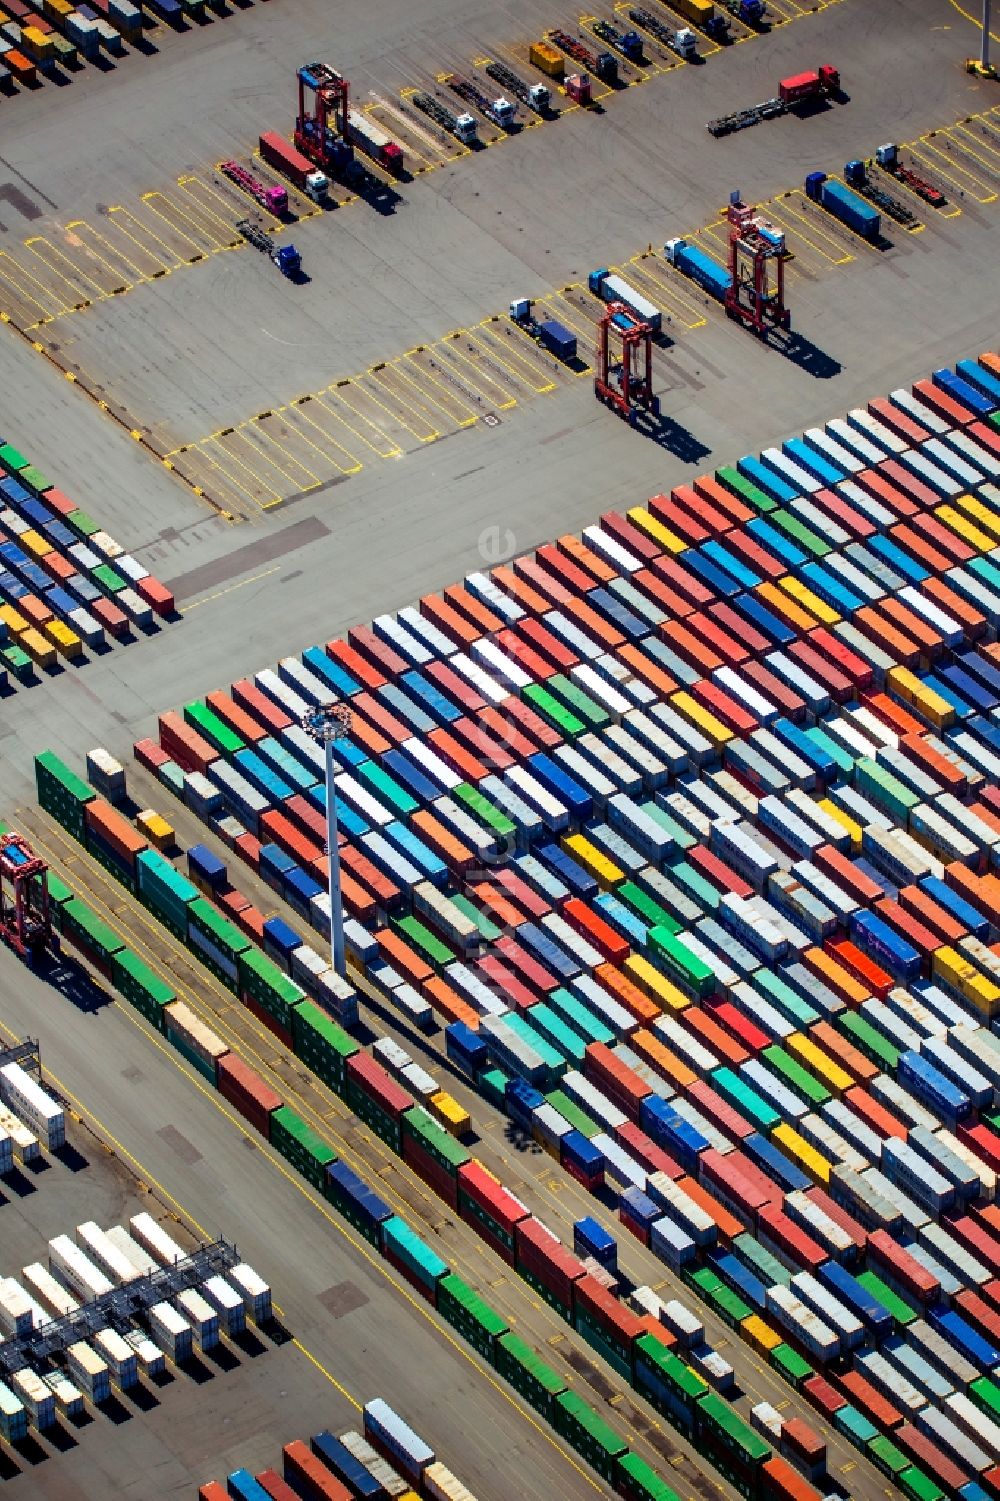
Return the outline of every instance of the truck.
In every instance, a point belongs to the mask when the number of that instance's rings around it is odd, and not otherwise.
[[[779,96],[786,107],[818,99],[830,98],[839,95],[841,88],[840,75],[838,70],[830,65],[822,65],[818,70],[804,72],[784,78],[779,82]]]
[[[276,246],[266,231],[251,220],[244,219],[237,222],[236,228],[241,237],[254,247],[267,254],[270,259],[286,277],[296,276],[301,270],[301,256],[292,244]]]
[[[765,21],[767,7],[764,0],[723,0],[726,9],[730,15],[734,16],[746,25],[753,27],[760,26]]]
[[[694,60],[697,56],[697,43],[694,33],[688,28],[675,29],[667,25],[651,12],[643,8],[635,7],[629,9],[628,14],[630,20],[679,56],[687,60]]]
[[[510,303],[509,316],[514,323],[547,350],[563,361],[574,360],[577,355],[577,337],[554,319],[539,321],[534,317],[531,299],[518,299]]]
[[[353,142],[375,161],[379,163],[395,176],[399,176],[404,170],[404,153],[402,147],[389,136],[376,122],[353,107],[348,108],[348,129]]]
[[[466,103],[471,105],[500,128],[508,131],[516,125],[516,111],[514,105],[503,96],[491,101],[474,82],[456,74],[450,74],[443,81]]]
[[[847,184],[867,200],[886,212],[890,218],[909,229],[918,223],[916,217],[909,208],[898,199],[881,189],[870,177],[865,163],[857,158],[846,163],[844,173]]]
[[[603,82],[613,87],[619,83],[618,62],[610,52],[594,53],[581,42],[564,31],[557,29],[547,34],[552,42],[581,66]]]
[[[920,197],[932,206],[939,208],[946,206],[948,201],[943,192],[900,162],[898,153],[899,149],[895,143],[885,143],[876,149],[876,161],[883,170],[905,184]]]
[[[601,268],[591,272],[588,278],[588,287],[591,293],[603,301],[622,303],[656,334],[662,330],[662,312],[620,277],[611,273],[608,268]]]
[[[730,31],[729,17],[719,14],[711,0],[676,0],[676,4],[672,1],[672,9],[711,38],[718,40],[724,40]]]
[[[881,232],[880,213],[847,187],[823,172],[814,172],[807,175],[804,186],[807,197],[827,210],[856,233],[869,240],[877,240]]]
[[[221,163],[219,169],[222,175],[244,191],[269,212],[279,218],[288,211],[288,197],[286,188],[276,185],[266,185],[236,161],[230,160]]]
[[[728,269],[709,256],[697,246],[691,244],[682,237],[675,237],[664,244],[664,254],[669,263],[696,282],[705,291],[720,301],[724,300],[731,285],[731,277]]]
[[[542,84],[527,85],[505,64],[491,61],[483,68],[486,75],[539,115],[543,116],[550,112],[551,96],[549,88]]]
[[[448,109],[435,97],[425,92],[416,92],[411,99],[411,103],[448,133],[453,135],[464,145],[471,146],[477,142],[477,127],[475,119],[471,114],[463,113],[457,115]]]
[[[618,52],[628,61],[634,64],[641,64],[644,56],[642,38],[636,31],[632,30],[624,32],[607,20],[598,19],[593,23],[592,30],[597,37]]]
[[[261,158],[302,191],[314,202],[324,203],[329,190],[329,179],[290,143],[277,133],[269,131],[259,135],[259,147]]]

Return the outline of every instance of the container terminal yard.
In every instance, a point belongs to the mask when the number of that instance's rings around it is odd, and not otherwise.
[[[0,1479],[41,1501],[97,1496],[481,1500],[559,1495],[665,1501],[1000,1498],[1000,642],[1000,283],[996,277],[1000,104],[974,4],[943,0],[657,0],[581,14],[565,6],[340,6],[309,0],[2,1],[0,68]]]

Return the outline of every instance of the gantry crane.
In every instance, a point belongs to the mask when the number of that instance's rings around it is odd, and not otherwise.
[[[598,328],[597,369],[594,385],[597,398],[614,409],[634,426],[641,409],[655,416],[659,416],[659,399],[652,393],[652,330],[648,324],[639,321],[624,303],[611,302],[604,308]],[[617,359],[612,350],[612,336],[621,340],[621,356]]]
[[[31,959],[51,944],[52,936],[46,862],[35,854],[25,838],[13,831],[0,836],[0,936],[23,958]]]
[[[754,208],[743,203],[739,191],[731,193],[728,211],[730,283],[724,297],[727,315],[740,321],[760,336],[772,328],[789,329],[790,314],[784,303],[784,263],[786,252],[783,231],[770,225],[757,214]]]
[[[294,143],[298,150],[321,169],[342,176],[353,165],[353,149],[351,145],[348,116],[350,84],[344,77],[324,63],[312,62],[297,69],[298,91],[298,109],[295,122]]]

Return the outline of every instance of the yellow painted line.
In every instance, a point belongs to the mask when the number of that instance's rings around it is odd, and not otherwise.
[[[276,410],[273,415],[277,418],[284,418],[289,422],[291,434],[299,441],[305,444],[323,459],[324,463],[332,466],[341,473],[347,475],[359,472],[363,466],[359,459],[307,418],[297,405],[293,404]],[[326,444],[328,448],[337,450],[348,461],[347,468],[336,458],[331,456],[322,446],[307,433],[299,430],[297,424],[299,420],[307,424]],[[267,435],[272,441],[277,442],[268,432]]]
[[[139,221],[130,211],[121,206],[114,206],[109,209],[109,216],[120,216],[114,219],[115,226],[142,249],[152,259],[159,262],[165,274],[183,262],[155,232],[152,228]],[[138,236],[126,227],[124,222],[127,218],[140,232],[155,241],[168,258],[149,250]]]
[[[481,321],[478,326],[493,337],[489,342],[477,337],[472,330],[466,330],[466,335],[476,343],[481,343],[488,356],[494,358],[508,370],[514,378],[528,383],[537,394],[546,394],[557,389],[557,383],[549,378],[544,385],[536,385],[536,381],[542,378],[540,371],[535,371],[520,355],[509,348],[510,341],[503,338],[496,327],[500,320],[487,318]],[[532,346],[538,349],[533,340],[529,340]]]
[[[423,412],[423,421],[429,430],[422,433],[413,428],[403,417],[396,417],[419,441],[430,442],[441,436],[440,431],[426,421],[426,412],[422,405],[417,406],[404,395],[400,394],[388,381],[386,377],[390,374],[396,375],[402,383],[402,376],[391,363],[384,363],[380,366],[372,367],[367,373],[369,379],[381,387],[389,397],[397,402],[399,406],[419,420]]]
[[[783,211],[793,216],[809,230],[809,236],[802,235],[812,247],[833,265],[846,265],[856,258],[845,248],[841,246],[820,227],[801,214],[795,204],[798,199],[797,190],[781,201]],[[834,257],[820,245],[816,240],[825,240],[840,253]]]
[[[361,466],[361,462],[311,415],[311,411],[320,409],[327,413],[332,423],[345,429],[380,457],[392,457],[394,453],[383,453],[360,432],[347,422],[319,396],[312,396],[305,402],[295,403],[291,410],[296,418],[305,423],[315,431],[324,442],[337,449],[355,465]],[[344,472],[353,472],[353,468]],[[396,448],[395,453],[402,452]]]
[[[707,325],[707,319],[703,310],[681,293],[677,283],[687,280],[665,260],[646,252],[633,257],[628,263],[630,276],[640,283],[639,290],[643,289],[642,282],[670,314],[691,331]]]
[[[195,451],[209,464],[223,475],[226,482],[236,490],[241,492],[250,503],[259,507],[261,503],[256,494],[223,464],[219,460],[209,449],[210,444],[223,453],[231,463],[238,463],[221,445],[215,437],[209,437],[187,447]],[[168,458],[177,456],[182,450],[175,450],[173,454],[167,454]]]
[[[484,398],[496,404],[499,410],[509,410],[517,405],[517,398],[510,393],[496,380],[491,376],[488,370],[481,370],[477,364],[459,344],[459,340],[467,335],[467,330],[462,330],[439,341],[437,347],[447,350],[450,356],[472,372],[468,379],[482,390]]]
[[[270,486],[263,476],[259,475],[244,461],[226,447],[222,439],[233,437],[235,433],[220,434],[213,435],[202,441],[201,447],[208,443],[215,443],[228,460],[249,475],[254,483],[256,489],[262,489],[270,495],[275,502],[283,497]],[[243,489],[254,503],[259,506],[263,504],[253,490],[247,490],[246,485],[233,478],[233,482]],[[228,473],[224,466],[220,465],[224,473]]]
[[[193,176],[183,176],[178,179],[178,186],[182,193],[186,194],[197,207],[202,216],[220,226],[225,237],[223,243],[227,245],[239,238],[236,228],[236,212],[217,194],[198,178]],[[231,209],[228,218],[224,217],[214,209],[200,202],[198,197],[200,193],[210,194],[221,206]],[[254,200],[247,197],[248,205],[254,204]]]
[[[961,191],[966,193],[982,205],[995,201],[998,195],[995,191],[984,197],[971,184],[976,184],[981,190],[986,184],[980,183],[973,173],[938,149],[928,136],[921,136],[918,150],[917,144],[911,144],[908,148],[913,156],[924,161],[931,171],[936,171]],[[967,179],[964,184],[962,178]]]
[[[367,385],[361,387],[358,383],[361,377],[354,377],[351,381],[344,384],[355,385],[361,394],[381,409],[392,422],[404,428],[418,441],[431,441],[423,437],[408,423],[399,410],[395,411],[373,390]],[[378,385],[376,377],[379,367],[373,367],[372,371],[367,372],[372,385]],[[382,389],[389,395],[388,388],[383,386]],[[343,387],[338,387],[338,391],[342,391]],[[435,437],[440,435],[433,433]]]
[[[467,404],[460,393],[451,389],[445,380],[430,366],[435,363],[440,367],[440,360],[435,360],[436,353],[443,346],[444,340],[409,351],[398,361],[393,362],[410,380],[414,379],[409,370],[409,363],[420,374],[422,384],[421,389],[429,382],[442,395],[434,397],[435,404],[439,406],[449,420],[461,428],[471,426],[477,419],[477,415]],[[427,357],[427,364],[418,363],[419,354]],[[465,413],[464,417],[455,413]],[[408,363],[404,370],[404,361]]]
[[[345,382],[328,388],[313,398],[314,402],[330,413],[334,420],[343,424],[374,452],[383,458],[394,458],[402,455],[402,448],[354,405],[347,394],[353,386],[353,382]],[[364,432],[340,416],[340,406],[346,407],[356,420],[383,441],[384,447],[366,437]]]
[[[245,444],[254,457],[254,464],[247,466],[254,469],[258,462],[267,466],[284,480],[289,488],[288,493],[317,486],[320,482],[317,476],[310,476],[312,482],[304,486],[293,473],[285,469],[279,460],[268,451],[271,446],[265,435],[257,429],[255,418],[238,426],[230,437],[230,441],[239,441]],[[280,445],[274,444],[273,446],[280,449]],[[300,470],[304,466],[296,465]]]
[[[279,571],[279,564],[274,567],[240,581],[181,608],[180,613],[187,613],[217,599],[262,580]]]
[[[948,2],[954,10],[966,20],[972,24],[980,35],[982,34],[982,19],[969,12],[960,5],[957,0],[948,0]],[[993,41],[1000,42],[1000,37],[991,28],[990,37]]]
[[[953,143],[960,152],[973,158],[976,163],[994,178],[998,175],[998,165],[987,160],[972,144],[968,144],[959,138],[956,132],[958,128],[953,126],[940,133]],[[989,183],[983,183],[984,187]]]
[[[160,192],[156,191],[144,194],[141,199],[142,203],[177,235],[189,244],[199,257],[207,255],[212,247],[206,250],[172,219],[169,213],[159,206],[157,200],[171,210],[177,212],[173,203]],[[178,217],[184,218],[187,223],[187,217],[178,213]]]
[[[278,450],[292,467],[293,471],[297,469],[307,477],[308,483],[303,484],[299,482],[297,488],[304,491],[318,486],[322,481],[320,476],[312,472],[302,460],[289,450],[285,443],[263,426],[264,418],[254,418],[244,427],[244,432],[253,442],[259,446],[267,459],[281,472],[285,472],[283,466],[271,456],[269,451],[272,447]],[[303,438],[310,448],[315,446]],[[295,478],[294,473],[290,473],[288,478]],[[280,412],[276,411],[273,415],[280,416]]]
[[[142,202],[159,197],[183,223],[190,226],[192,232],[208,243],[208,251],[214,251],[236,248],[240,239],[235,230],[235,216],[227,222],[219,219],[215,213],[202,208],[189,192],[191,203],[187,205],[177,197],[168,197],[164,194],[144,194]],[[150,201],[149,206],[173,224],[169,214]],[[222,224],[221,236],[214,224]]]
[[[69,290],[72,295],[72,301],[68,305],[74,310],[83,301],[89,300],[86,291],[76,288],[53,261],[61,261],[73,271],[78,271],[73,263],[42,236],[35,236],[23,241],[25,249],[43,265],[48,273]],[[91,302],[99,300],[102,295],[91,281],[81,273],[81,279],[93,288],[94,295],[89,298]],[[52,262],[38,247],[43,246],[51,253]]]
[[[128,277],[122,278],[126,286],[126,290],[131,290],[136,282],[143,282],[149,279],[123,253],[117,250],[95,229],[84,220],[76,220],[67,225],[67,230],[72,232],[80,239],[81,243],[111,271],[120,276],[121,272],[115,272],[114,260],[120,262],[128,268],[135,278],[135,282],[129,281]],[[102,255],[91,247],[88,241],[90,237],[101,245],[106,253]]]
[[[67,311],[66,305],[61,303],[54,313],[30,293],[24,290],[20,284],[21,280],[26,279],[34,284],[41,293],[47,290],[28,273],[20,268],[17,263],[5,252],[0,251],[0,279],[9,285],[17,297],[37,307],[42,315],[32,327],[36,327],[49,321]],[[20,277],[14,276],[7,267],[15,267],[21,273]]]

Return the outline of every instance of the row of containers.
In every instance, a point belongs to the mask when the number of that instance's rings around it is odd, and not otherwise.
[[[311,1437],[308,1445],[299,1439],[282,1446],[282,1477],[271,1468],[255,1476],[246,1468],[229,1473],[225,1487],[214,1481],[199,1487],[198,1501],[300,1501],[304,1497],[311,1501],[418,1501],[421,1495],[431,1501],[475,1501],[475,1497],[436,1456],[434,1450],[380,1397],[366,1403],[362,1411],[363,1433],[351,1430],[336,1438],[328,1429]]]
[[[119,1289],[184,1262],[187,1253],[148,1212],[131,1217],[128,1228],[116,1224],[105,1230],[92,1220],[76,1226],[75,1237],[63,1233],[48,1241],[47,1264],[37,1261],[23,1267],[19,1278],[0,1278],[0,1325],[7,1341],[0,1393],[0,1436],[11,1442],[27,1439],[30,1427],[43,1434],[65,1419],[78,1424],[85,1419],[86,1401],[96,1406],[111,1400],[113,1387],[122,1392],[131,1391],[144,1376],[153,1380],[164,1377],[167,1357],[179,1364],[217,1347],[222,1334],[236,1338],[245,1333],[248,1316],[261,1327],[271,1320],[271,1294],[267,1283],[246,1263],[236,1263],[225,1276],[209,1275],[202,1284],[185,1287],[130,1319],[122,1320]],[[46,1337],[52,1326],[85,1310],[92,1317],[79,1323],[88,1336],[66,1344],[58,1359],[39,1351],[32,1336]],[[109,1321],[102,1326],[98,1315],[108,1310]]]
[[[866,1232],[805,1176],[776,1143],[820,1167],[820,1176],[829,1183],[838,1174],[801,1133],[810,1129],[805,1106],[793,1098],[780,1099],[802,1131],[788,1129],[777,1109],[767,1111],[766,1096],[741,1087],[732,1067],[711,1072],[702,1058],[710,1084],[702,1087],[692,1069],[687,1092],[689,1107],[684,1116],[663,1110],[664,1087],[655,1095],[624,1061],[629,1050],[594,1042],[584,1051],[584,1076],[568,1070],[565,1060],[554,1072],[548,1097],[489,1065],[488,1028],[477,1033],[460,1021],[447,1028],[448,1053],[479,1087],[552,1150],[554,1146],[570,1173],[597,1191],[609,1180],[621,1189],[621,1219],[730,1322],[738,1324],[745,1338],[770,1354],[775,1368],[800,1385],[817,1373],[801,1354],[804,1348],[819,1367],[851,1365],[846,1351],[851,1350],[855,1375],[859,1362],[873,1353],[863,1345],[865,1331],[851,1308],[864,1308],[871,1342],[894,1330],[893,1318],[915,1322],[916,1315],[879,1274],[888,1272],[879,1260],[877,1272],[866,1272],[870,1286],[848,1274],[840,1278],[838,1262],[827,1248],[844,1255],[855,1270],[866,1253]],[[294,1049],[366,1122],[461,1212],[460,1181],[470,1158],[390,1076],[311,1003],[302,1003],[290,1018],[269,995],[262,1014],[291,1034]],[[702,1383],[731,1384],[733,1371],[706,1349],[698,1320],[687,1325],[649,1293],[636,1307],[647,1309],[647,1318],[685,1339],[687,1357]],[[219,1073],[224,1044],[195,1049],[165,1017],[183,1017],[189,1035],[198,1025],[185,1008],[172,1005],[166,991],[160,1025],[173,1031],[173,1039],[237,1103],[241,1097],[228,1076],[246,1071],[234,1058]],[[296,1117],[300,1149],[295,1157],[282,1128],[288,1110],[271,1116],[270,1137],[318,1187],[326,1187],[317,1162],[308,1163],[306,1150],[316,1151],[315,1138]],[[617,1350],[578,1310],[573,1322],[616,1369],[631,1377],[634,1356],[620,1334]],[[886,1439],[843,1397],[839,1426],[878,1458]],[[469,1222],[495,1247],[503,1246],[502,1231],[508,1235],[507,1254],[532,1279],[523,1257],[512,1256],[511,1226],[473,1214]],[[771,1075],[773,1090],[794,1075],[794,1055],[778,1047],[767,1048],[763,1031],[755,1040],[772,1065],[784,1051],[784,1075]],[[926,1464],[927,1449],[947,1477],[948,1457],[918,1436],[923,1431],[910,1423],[901,1436],[914,1442]],[[999,1320],[981,1296],[962,1305],[982,1329]],[[934,1246],[961,1267],[962,1247],[945,1231]],[[632,1118],[613,1104],[608,1088],[614,1093],[631,1078]],[[816,1118],[825,1150],[847,1142]],[[368,1080],[374,1101],[350,1087],[354,1072]],[[868,1083],[878,1071],[858,1053],[853,1062]],[[773,1198],[752,1215],[747,1208],[762,1197],[758,1185],[768,1183]],[[741,1117],[720,1092],[728,1085],[749,1115]],[[618,1023],[634,1041],[640,1028],[634,1016]],[[880,1363],[875,1370],[894,1391],[900,1381]],[[843,1351],[831,1348],[831,1327],[843,1329]],[[507,1195],[515,1222],[528,1216],[522,1205]],[[604,1289],[604,1295],[627,1323],[633,1316]],[[436,1144],[430,1155],[413,1139],[420,1131]],[[996,1285],[980,1274],[984,1293],[996,1303]],[[700,1011],[692,1002],[679,1013],[689,1024]],[[698,1165],[697,1180],[686,1173],[676,1158]],[[252,1115],[245,1101],[239,1108],[263,1130],[261,1114]],[[729,1058],[731,1066],[748,1062],[749,1050]],[[744,1134],[739,1152],[734,1146],[734,1122]],[[576,1021],[589,1012],[585,1001],[577,1001]],[[778,1034],[787,1042],[794,1032],[790,1022]],[[731,1137],[711,1124],[710,1115],[730,1129]],[[854,1174],[866,1164],[858,1152],[853,1158]],[[831,1307],[837,1309],[834,1326],[823,1323]],[[866,1400],[872,1389],[867,1379],[858,1395]],[[564,1299],[561,1310],[569,1317],[574,1305]],[[848,1096],[860,1100],[864,1092],[852,1086]],[[812,1276],[801,1271],[802,1262],[816,1269]],[[760,996],[765,1014],[777,1012]],[[954,1275],[949,1286],[957,1292],[962,1286]],[[694,1098],[708,1114],[689,1108]],[[854,1241],[846,1240],[848,1224],[854,1227]],[[601,1013],[592,1006],[589,1015],[595,1023]],[[654,1137],[678,1154],[672,1158]],[[552,1287],[538,1289],[552,1301]],[[904,1347],[896,1338],[889,1354]],[[877,1245],[895,1243],[883,1234]],[[587,1275],[581,1261],[575,1261],[579,1274]],[[671,1103],[684,1110],[680,1094]],[[812,1077],[803,1069],[799,1085]],[[689,1046],[696,1045],[697,1033],[690,1033]],[[976,1392],[992,1391],[980,1382]],[[807,1020],[798,1010],[799,1028]],[[957,1331],[969,1333],[960,1319]],[[64,915],[63,933],[71,932]],[[761,1129],[751,1128],[751,1114]]]
[[[74,4],[72,0],[4,0],[0,14],[0,89],[10,92],[17,86],[35,86],[41,77],[64,78],[66,70],[79,70],[85,60],[106,56],[118,57],[142,43],[144,29],[162,22],[178,27],[191,20],[201,23],[210,9],[224,13],[220,0],[150,0],[91,0]]]
[[[175,611],[171,593],[92,518],[59,490],[9,442],[0,445],[0,689],[33,679],[36,668],[52,668],[59,659],[79,661],[87,652],[105,648],[109,637],[122,640],[136,628],[149,629],[157,616],[170,617]]]
[[[296,1028],[298,1056],[351,1106],[352,1110],[460,1213],[461,1217],[606,1357],[613,1360],[681,1431],[698,1437],[703,1452],[749,1496],[818,1501],[820,1493],[733,1412],[729,1404],[672,1349],[677,1339],[656,1316],[633,1314],[481,1165],[329,1017],[305,999],[287,1019]],[[50,876],[50,895],[64,938],[112,981],[119,994],[162,1031],[173,1046],[382,1255],[386,1262],[495,1368],[627,1501],[678,1501],[674,1492],[550,1366],[461,1278],[292,1110],[234,1053],[73,894]]]

